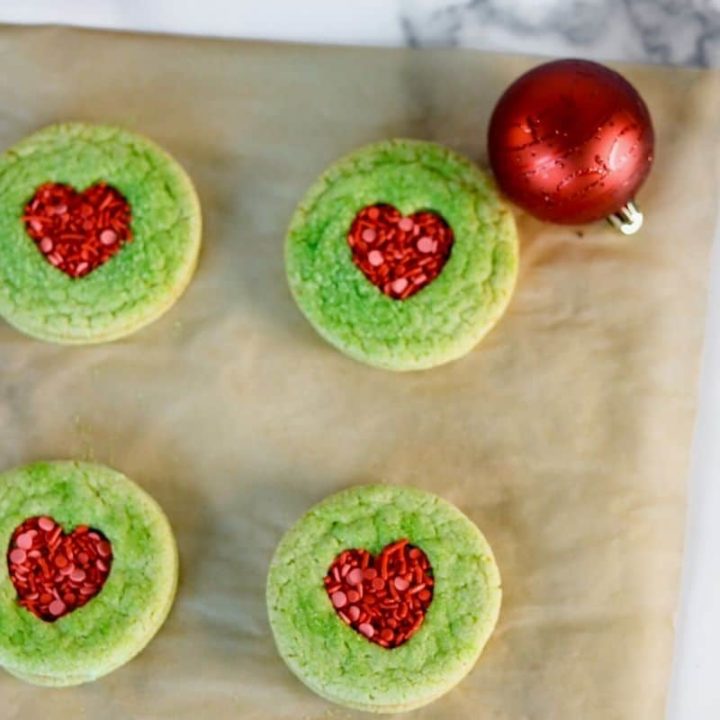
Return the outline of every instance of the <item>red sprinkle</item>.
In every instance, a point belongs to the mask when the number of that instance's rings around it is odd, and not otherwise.
[[[27,232],[47,261],[73,278],[79,278],[88,274],[117,254],[124,244],[132,240],[130,205],[122,194],[111,186],[101,182],[80,193],[70,186],[57,183],[47,183],[40,186],[25,207],[23,218]]]
[[[342,620],[368,639],[388,649],[392,649],[405,643],[419,630],[433,598],[433,571],[428,559],[423,551],[403,539],[385,547],[377,557],[362,549],[345,550],[336,557],[325,576],[324,584],[332,605]]]
[[[84,605],[100,592],[110,572],[112,561],[111,543],[97,530],[92,531],[86,526],[79,526],[71,533],[65,534],[55,521],[47,517],[30,517],[13,531],[7,553],[7,560],[10,577],[17,593],[19,603],[43,621],[52,622]]]
[[[350,228],[347,239],[351,249],[353,262],[373,284],[392,299],[405,299],[418,292],[437,278],[449,258],[454,240],[452,229],[441,216],[430,210],[419,211],[410,216],[404,216],[390,204],[377,204],[363,209],[357,214]]]

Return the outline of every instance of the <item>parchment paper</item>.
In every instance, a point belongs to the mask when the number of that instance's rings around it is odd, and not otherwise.
[[[656,720],[663,715],[681,560],[686,483],[705,302],[707,262],[717,207],[720,83],[710,72],[623,67],[648,101],[658,133],[657,165],[638,199],[648,216],[645,230],[630,240],[599,224],[579,230],[538,224],[519,213],[523,264],[518,290],[508,315],[479,348],[462,361],[429,372],[401,375],[366,368],[340,355],[318,338],[294,306],[283,278],[282,241],[292,208],[318,173],[336,157],[364,143],[397,135],[438,140],[483,162],[486,119],[503,88],[534,60],[466,52],[312,48],[42,29],[0,30],[0,143],[5,147],[49,122],[73,119],[117,123],[151,136],[177,156],[197,182],[205,214],[204,249],[195,282],[166,318],[125,341],[99,347],[68,348],[35,342],[0,324],[0,456],[3,468],[41,458],[90,458],[110,464],[137,480],[161,502],[175,527],[181,552],[182,580],[173,614],[158,636],[134,662],[95,684],[67,690],[33,689],[0,672],[0,716],[7,718],[184,718],[313,719],[356,717],[315,697],[290,675],[274,649],[264,610],[264,586],[268,561],[281,534],[315,501],[353,483],[384,480],[433,490],[457,504],[488,534],[504,575],[505,602],[499,627],[479,664],[460,687],[415,717],[520,720]]]

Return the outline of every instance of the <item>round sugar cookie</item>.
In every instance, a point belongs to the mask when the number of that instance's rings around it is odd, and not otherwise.
[[[158,318],[175,303],[190,282],[197,262],[201,238],[200,204],[190,179],[177,162],[150,140],[119,128],[78,123],[49,126],[21,141],[0,156],[0,315],[22,332],[43,340],[72,344],[95,343],[124,337]]]
[[[0,666],[19,678],[38,685],[67,686],[95,680],[128,662],[147,645],[166,619],[174,600],[178,575],[178,560],[175,539],[165,514],[151,497],[122,474],[100,465],[74,462],[40,462],[0,474],[0,543],[5,555],[0,577]]]
[[[334,494],[311,509],[282,539],[271,562],[267,585],[267,603],[270,622],[279,653],[295,675],[313,691],[333,702],[353,708],[382,713],[412,709],[427,704],[450,690],[473,668],[496,624],[501,602],[500,575],[489,545],[477,527],[456,507],[429,492],[396,486],[366,485]]]
[[[426,369],[461,357],[470,351],[503,315],[512,294],[518,268],[518,247],[515,221],[486,174],[449,148],[427,142],[393,139],[362,148],[335,163],[317,180],[296,209],[286,238],[286,268],[290,289],[300,309],[320,335],[351,358],[382,368],[394,370]]]

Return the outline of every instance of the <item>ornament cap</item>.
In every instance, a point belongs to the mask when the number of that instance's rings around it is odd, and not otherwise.
[[[610,224],[623,234],[628,236],[634,234],[639,231],[643,224],[644,216],[635,204],[633,200],[630,200],[621,208],[616,212],[610,215],[607,219]]]

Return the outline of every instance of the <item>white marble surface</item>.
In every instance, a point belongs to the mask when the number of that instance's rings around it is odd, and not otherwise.
[[[303,0],[30,0],[0,0],[0,22],[33,23],[58,23],[105,28],[309,42],[375,45],[460,46],[496,51],[713,67],[720,67],[720,0]],[[675,667],[667,714],[668,720],[719,720],[720,712],[720,488],[716,470],[720,465],[720,249],[717,242],[712,263],[710,307],[693,465],[682,608],[679,617]],[[540,718],[536,720],[582,720],[578,718]]]
[[[459,46],[511,52],[524,52],[552,56],[584,56],[599,59],[628,60],[704,66],[720,66],[720,0],[303,0],[95,0],[0,0],[0,22],[54,23],[179,33],[331,43],[436,46]]]
[[[459,2],[432,0],[409,0],[403,4],[406,40],[419,45],[455,45],[495,50],[514,50],[541,55],[590,57],[594,59],[625,60],[699,66],[720,66],[720,0],[466,0]]]

